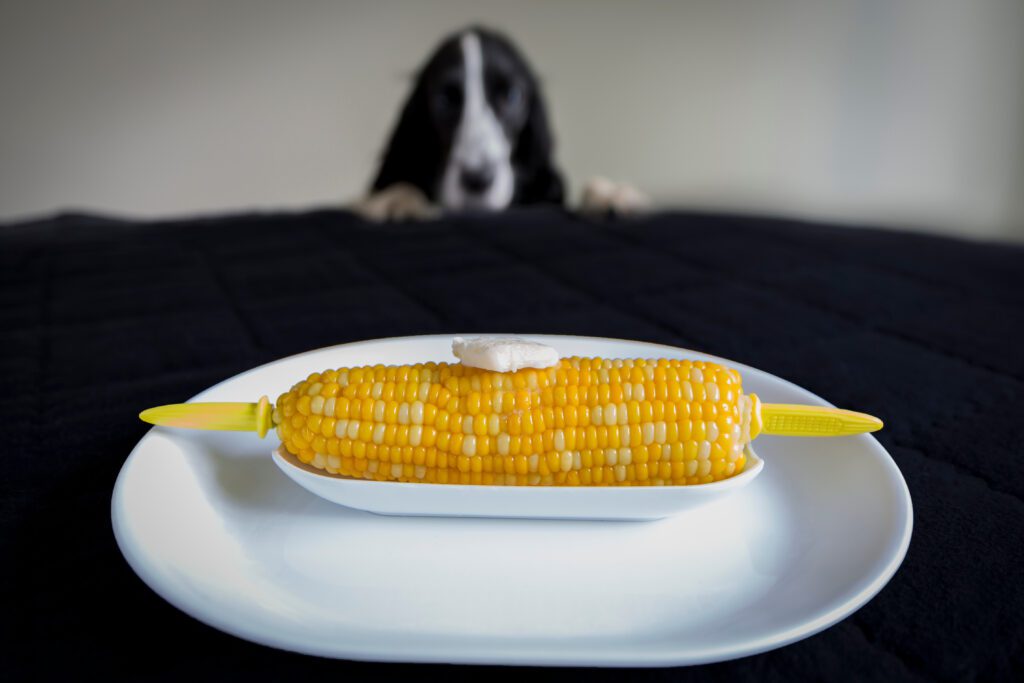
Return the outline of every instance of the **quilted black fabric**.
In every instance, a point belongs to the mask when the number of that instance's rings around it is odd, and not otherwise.
[[[1024,451],[1020,444],[1024,396],[1024,249],[915,235],[741,216],[667,214],[630,222],[589,222],[561,211],[537,210],[486,217],[456,216],[428,224],[371,226],[342,211],[256,215],[183,221],[133,222],[74,215],[0,228],[0,410],[5,428],[1,475],[4,667],[7,679],[77,680],[90,673],[102,679],[303,680],[389,675],[474,680],[478,677],[745,681],[840,680],[1008,680],[1024,668]],[[222,634],[189,618],[156,596],[132,573],[117,550],[110,527],[109,500],[119,466],[147,428],[135,418],[141,407],[179,401],[250,366],[316,347],[369,338],[455,331],[566,333],[631,338],[696,348],[763,368],[831,399],[884,417],[887,428],[878,435],[908,480],[915,507],[915,532],[905,563],[888,586],[864,608],[821,634],[773,652],[710,666],[625,672],[365,664],[324,660],[272,650]]]

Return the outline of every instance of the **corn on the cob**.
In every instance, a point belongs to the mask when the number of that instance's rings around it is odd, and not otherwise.
[[[761,428],[756,396],[744,396],[738,371],[711,362],[665,359],[615,359],[568,357],[552,368],[500,373],[449,363],[344,368],[311,374],[277,399],[272,419],[284,448],[304,462],[336,474],[376,480],[493,485],[682,485],[714,482],[744,471],[744,448]]]

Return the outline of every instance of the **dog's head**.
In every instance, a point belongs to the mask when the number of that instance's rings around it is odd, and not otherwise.
[[[499,210],[511,204],[562,203],[564,186],[552,160],[553,142],[537,79],[521,54],[506,37],[484,28],[471,28],[446,38],[419,72],[417,80],[394,131],[373,189],[378,191],[401,181],[417,186],[429,198],[447,208]]]

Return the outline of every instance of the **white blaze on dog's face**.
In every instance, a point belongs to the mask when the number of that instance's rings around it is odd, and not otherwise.
[[[485,67],[480,38],[475,32],[462,34],[460,41],[463,65],[463,105],[460,120],[455,132],[441,183],[440,198],[443,206],[455,209],[473,209],[502,210],[510,204],[516,186],[511,159],[511,146],[503,128],[487,99],[484,80]]]
[[[562,203],[564,196],[564,184],[552,156],[553,143],[542,96],[536,78],[523,56],[507,37],[482,27],[468,28],[445,38],[418,72],[413,90],[403,107],[371,189],[379,195],[396,186],[406,186],[421,194],[420,203],[431,202],[447,209],[500,210],[512,204]]]

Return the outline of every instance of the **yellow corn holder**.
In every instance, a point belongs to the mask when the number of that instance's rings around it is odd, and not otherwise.
[[[256,431],[261,438],[265,437],[271,425],[272,410],[268,397],[262,396],[257,403],[235,402],[215,402],[184,404],[172,404],[150,408],[140,413],[140,419],[154,425],[205,430],[224,431]]]
[[[738,371],[712,362],[666,359],[612,359],[569,357],[550,368],[500,373],[449,363],[343,368],[312,374],[279,397],[273,407],[265,395],[255,403],[200,403],[159,406],[142,412],[139,418],[154,425],[213,430],[255,431],[263,438],[273,425],[285,449],[304,462],[333,474],[385,481],[513,485],[679,485],[709,483],[741,473],[745,463],[744,446],[760,435],[827,437],[872,432],[882,428],[882,421],[872,416],[838,408],[782,404],[763,404],[755,394],[744,395]]]

